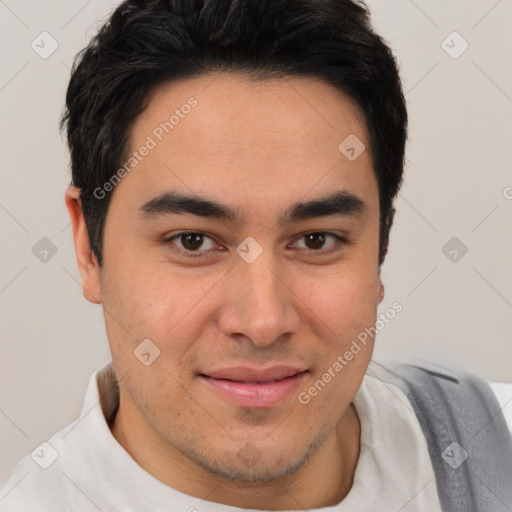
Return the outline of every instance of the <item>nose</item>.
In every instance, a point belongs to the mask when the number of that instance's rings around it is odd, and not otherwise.
[[[248,338],[257,348],[263,348],[273,343],[285,334],[290,335],[298,330],[300,319],[297,308],[300,294],[286,283],[286,277],[284,272],[276,266],[272,257],[266,255],[267,250],[263,252],[254,262],[250,263],[241,260],[236,262],[236,267],[229,275],[227,298],[221,309],[218,320],[220,329],[226,336],[238,338]]]

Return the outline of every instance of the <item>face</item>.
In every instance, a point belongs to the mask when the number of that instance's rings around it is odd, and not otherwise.
[[[89,293],[103,304],[108,337],[121,392],[121,408],[142,424],[167,451],[175,451],[210,473],[251,481],[280,477],[298,469],[329,436],[333,436],[360,385],[371,358],[373,339],[355,349],[353,342],[364,329],[374,325],[379,297],[378,251],[379,199],[367,131],[354,102],[331,85],[309,78],[277,79],[251,83],[241,75],[224,73],[175,82],[158,88],[132,127],[129,152],[138,151],[137,163],[126,172],[112,193],[104,231],[104,266],[96,279],[88,276]]]

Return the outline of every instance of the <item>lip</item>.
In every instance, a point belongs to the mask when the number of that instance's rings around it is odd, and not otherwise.
[[[263,369],[259,369],[247,367],[233,367],[210,371],[206,375],[211,378],[235,381],[249,383],[267,383],[271,381],[283,379],[294,375],[305,370],[304,368],[280,365]]]
[[[259,370],[243,367],[237,367],[214,371],[198,375],[213,391],[239,406],[246,407],[273,407],[297,390],[308,372],[300,368],[284,366],[275,366],[275,367]]]

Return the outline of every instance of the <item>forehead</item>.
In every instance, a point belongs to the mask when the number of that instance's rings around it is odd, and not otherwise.
[[[220,73],[171,82],[160,86],[149,96],[146,108],[135,121],[130,132],[128,157],[145,146],[151,147],[117,188],[125,188],[141,202],[171,188],[219,199],[232,198],[250,206],[282,200],[288,194],[297,200],[314,189],[319,193],[342,188],[370,188],[375,186],[369,142],[363,116],[353,100],[334,86],[315,78],[299,77],[251,81],[244,74]],[[340,151],[340,143],[354,135],[366,149],[356,160],[351,161]]]
[[[170,82],[157,87],[147,99],[147,106],[132,128],[132,143],[140,135],[151,132],[160,123],[170,119],[174,112],[183,108],[192,97],[197,101],[197,106],[192,108],[190,114],[178,112],[179,120],[172,128],[173,135],[179,135],[178,125],[188,125],[187,133],[182,133],[183,137],[194,141],[198,146],[238,144],[247,145],[262,144],[277,145],[300,140],[329,146],[348,130],[361,133],[366,132],[364,118],[355,101],[336,87],[318,78],[308,77],[294,77],[253,80],[243,73],[225,72]],[[192,118],[188,123],[183,122],[188,117]],[[183,140],[175,137],[176,143]]]

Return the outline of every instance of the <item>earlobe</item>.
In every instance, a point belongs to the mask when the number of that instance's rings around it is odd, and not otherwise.
[[[80,189],[73,186],[69,186],[66,191],[65,196],[66,205],[71,219],[75,249],[78,267],[82,278],[82,289],[84,297],[89,301],[96,304],[101,304],[101,298],[100,269],[96,257],[91,249],[90,242],[85,222],[82,211],[80,197]]]
[[[379,279],[378,292],[378,303],[380,304],[382,301],[384,297],[384,286],[382,282],[383,281]]]

